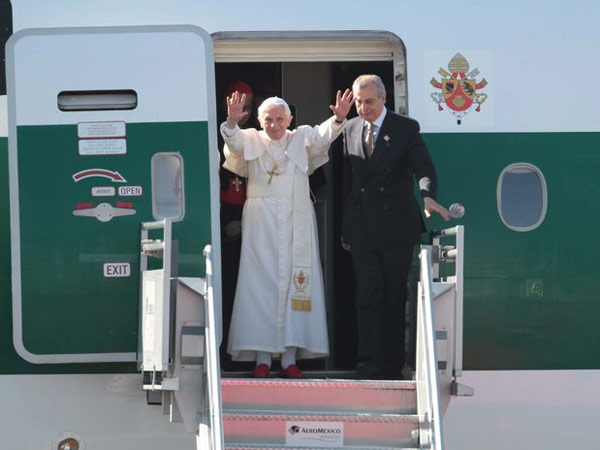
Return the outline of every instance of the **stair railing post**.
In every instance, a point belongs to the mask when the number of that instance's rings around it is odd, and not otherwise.
[[[431,248],[423,248],[420,253],[420,276],[418,305],[417,374],[417,395],[418,413],[422,424],[420,428],[421,445],[429,445],[432,450],[441,450],[443,446],[442,423],[437,361],[436,342],[432,304],[433,300],[431,252]]]
[[[212,269],[211,246],[207,245],[204,250],[204,254],[206,263],[206,288],[205,315],[206,319],[205,326],[206,343],[207,365],[207,384],[210,416],[211,446],[211,450],[222,450],[224,446],[223,422],[220,383],[220,366],[216,328],[216,319],[212,275],[213,277]]]

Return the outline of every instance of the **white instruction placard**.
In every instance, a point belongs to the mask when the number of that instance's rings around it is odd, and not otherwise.
[[[320,447],[318,448],[329,447],[343,447],[344,437],[344,422],[312,421],[286,421],[286,445],[293,446]]]
[[[109,186],[99,186],[95,187],[91,187],[91,193],[93,197],[107,197],[114,196],[116,192],[115,187]]]
[[[119,121],[110,121],[106,122],[86,122],[78,123],[78,138],[104,138],[125,137],[126,131],[125,122]]]
[[[126,154],[127,152],[126,140],[121,138],[115,139],[89,139],[79,140],[79,154],[82,155],[92,156],[99,155],[115,155]]]

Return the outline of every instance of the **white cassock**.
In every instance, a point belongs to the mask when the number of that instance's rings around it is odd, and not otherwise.
[[[227,349],[234,360],[255,361],[257,350],[281,355],[288,347],[298,347],[297,359],[326,357],[329,353],[323,280],[319,256],[316,219],[309,191],[308,175],[329,160],[328,152],[330,144],[338,137],[345,125],[345,121],[338,125],[332,117],[316,127],[302,126],[285,134],[279,141],[272,141],[265,132],[252,129],[229,129],[222,123],[221,130],[225,143],[225,168],[243,177],[248,177],[247,196],[242,218],[242,245],[239,271]]]

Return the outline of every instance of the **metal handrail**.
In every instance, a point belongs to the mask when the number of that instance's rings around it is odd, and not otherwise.
[[[455,275],[446,279],[455,283],[456,295],[454,322],[454,329],[455,333],[454,340],[455,344],[454,361],[454,378],[462,376],[463,364],[463,324],[464,302],[463,296],[464,294],[464,226],[461,225],[454,227],[456,239],[455,243],[457,252],[454,260],[455,270]]]
[[[441,450],[443,446],[441,407],[437,364],[436,345],[432,306],[433,298],[432,294],[431,249],[425,248],[420,251],[420,286],[418,302],[418,338],[417,342],[418,364],[423,364],[423,370],[417,370],[418,380],[422,386],[419,391],[425,398],[418,402],[424,407],[424,411],[419,412],[422,422],[428,422],[428,427],[421,426],[421,444],[428,443],[432,450]],[[422,436],[426,429],[428,436]],[[422,359],[418,356],[422,354]]]
[[[211,449],[216,450],[222,450],[224,447],[224,437],[222,425],[222,409],[220,383],[220,366],[216,328],[216,321],[213,286],[212,279],[212,261],[211,256],[212,248],[208,244],[204,249],[204,255],[206,259],[206,279],[205,324],[206,348],[207,372],[207,383],[210,419],[210,429]]]

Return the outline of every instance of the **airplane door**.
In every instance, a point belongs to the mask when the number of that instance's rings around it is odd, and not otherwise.
[[[219,259],[218,196],[213,51],[211,38],[204,30],[191,26],[155,26],[24,30],[13,35],[7,45],[9,116],[9,148],[14,344],[19,356],[32,363],[107,362],[135,362],[138,341],[140,222],[172,218],[174,239],[179,241],[179,276],[204,276],[203,247],[213,243],[215,257]],[[215,297],[220,299],[220,276],[215,276]]]

